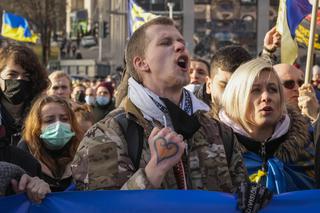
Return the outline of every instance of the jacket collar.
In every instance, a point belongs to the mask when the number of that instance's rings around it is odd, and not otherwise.
[[[126,96],[122,102],[121,101],[120,107],[123,107],[125,112],[127,113],[128,118],[130,118],[130,117],[137,121],[137,122],[140,126],[144,127],[144,128],[148,126],[148,124],[147,120],[145,120],[141,111],[134,105],[130,99]]]
[[[273,143],[278,143],[278,146],[274,152],[274,156],[285,162],[295,162],[300,160],[301,156],[306,155],[306,147],[312,146],[310,147],[314,149],[314,147],[310,142],[306,119],[297,111],[291,108],[288,108],[288,115],[291,121],[290,126],[287,133],[283,136],[275,140],[271,140],[267,142],[271,145],[276,145]],[[241,152],[244,153],[248,151],[242,143],[241,145],[241,139],[239,138]]]
[[[55,178],[52,172],[45,164],[40,161],[39,161],[41,165],[41,167],[42,173],[43,173],[52,178]],[[70,162],[66,165],[65,170],[62,176],[61,175],[61,180],[69,177],[72,175],[71,168],[71,162]]]

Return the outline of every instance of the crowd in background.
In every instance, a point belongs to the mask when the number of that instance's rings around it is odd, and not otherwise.
[[[293,65],[276,63],[274,53],[280,45],[281,35],[273,28],[266,35],[263,50],[258,57],[253,57],[242,46],[229,46],[218,49],[209,62],[197,57],[190,57],[183,38],[170,19],[160,17],[149,22],[135,32],[128,42],[125,52],[126,63],[120,86],[109,77],[96,80],[73,80],[62,70],[48,74],[33,51],[26,46],[10,45],[0,49],[0,170],[5,171],[0,173],[0,196],[26,191],[31,200],[40,202],[47,193],[67,190],[73,185],[79,190],[116,189],[199,189],[240,194],[239,208],[246,210],[250,201],[248,197],[254,187],[259,187],[260,192],[255,211],[265,205],[272,195],[292,191],[318,188],[320,184],[319,127],[320,67],[314,66],[311,83],[304,83],[304,71]]]

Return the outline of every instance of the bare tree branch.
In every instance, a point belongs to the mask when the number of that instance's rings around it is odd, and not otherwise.
[[[51,38],[52,32],[59,30],[57,25],[60,25],[60,31],[65,25],[65,15],[60,14],[65,14],[66,0],[1,0],[1,9],[7,10],[22,16],[26,18],[30,21],[30,25],[33,26],[37,33],[40,33],[40,38],[42,46],[42,62],[47,65],[50,48]]]

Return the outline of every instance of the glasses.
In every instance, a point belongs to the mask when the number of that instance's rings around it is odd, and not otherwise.
[[[304,82],[303,80],[293,81],[295,80],[287,80],[282,83],[283,85],[286,89],[290,89],[290,90],[294,88],[297,83],[298,87],[301,87]]]

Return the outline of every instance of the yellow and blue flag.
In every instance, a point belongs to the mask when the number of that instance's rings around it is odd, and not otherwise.
[[[277,31],[282,35],[281,42],[281,62],[284,63],[293,64],[297,57],[298,53],[298,48],[297,44],[295,40],[295,32],[297,28],[300,23],[307,15],[311,13],[312,9],[312,5],[310,4],[308,0],[280,0],[279,5],[277,24]]]
[[[11,13],[5,12],[3,12],[3,17],[1,35],[8,38],[22,42],[29,42],[36,43],[38,36],[36,35],[30,30],[29,25],[26,19],[20,16]]]
[[[133,0],[129,0],[129,14],[128,18],[129,28],[129,35],[132,35],[134,31],[140,27],[140,26],[154,18],[158,17],[158,16],[152,13],[147,12],[142,8]]]

